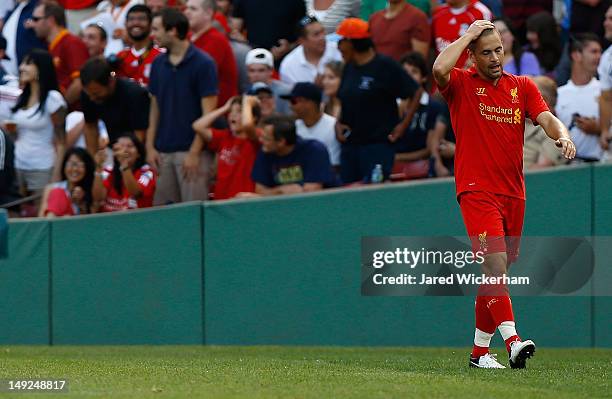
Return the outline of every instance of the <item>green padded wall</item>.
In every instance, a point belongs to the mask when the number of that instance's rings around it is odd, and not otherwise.
[[[612,237],[612,166],[597,166],[593,168],[595,186],[594,193],[594,207],[595,213],[594,222],[594,234],[597,236],[603,236]],[[610,326],[612,326],[612,297],[597,297],[593,298],[594,332],[594,345],[602,347],[612,347],[612,335],[610,331]],[[598,269],[602,273],[607,273],[606,279],[598,280],[606,283],[612,280],[612,240],[607,238],[604,244],[599,246],[600,255]]]
[[[206,342],[210,344],[313,344],[336,345],[396,345],[408,343],[416,345],[438,344],[442,345],[461,344],[456,335],[447,334],[449,324],[464,330],[463,338],[469,333],[469,327],[461,322],[471,314],[469,298],[390,298],[362,297],[360,291],[360,239],[365,235],[462,234],[463,230],[451,184],[429,182],[421,185],[401,184],[374,189],[361,189],[292,197],[205,205],[205,310]],[[417,321],[432,320],[430,314],[440,315],[437,328]]]
[[[146,210],[71,219],[57,219],[53,221],[52,261],[53,279],[53,344],[203,344],[202,305],[202,273],[201,220],[202,210],[200,202],[156,210]]]
[[[49,300],[50,226],[47,221],[11,221],[9,226],[8,247],[9,258],[0,260],[0,290],[2,294],[0,298],[0,344],[50,344],[49,312],[50,308]]]
[[[591,166],[577,166],[544,170],[526,175],[526,186],[527,198],[523,236],[590,236],[592,231],[591,196],[592,191]],[[562,347],[568,345],[568,337],[573,346],[591,346],[591,307],[592,297],[513,297],[512,300],[519,333],[545,345]],[[496,342],[501,343],[501,338],[497,333]]]
[[[205,205],[205,310],[206,342],[212,344],[318,344],[341,345],[433,345],[470,345],[473,326],[473,298],[435,298],[361,297],[360,292],[360,237],[370,235],[461,235],[465,234],[452,182],[429,182],[398,185],[285,198]],[[591,230],[590,198],[591,184],[590,167],[580,167],[560,173],[556,171],[534,174],[527,178],[529,202],[525,232],[532,235],[589,235]],[[554,346],[566,346],[568,335],[574,338],[573,344],[589,346],[590,308],[590,298],[515,298],[515,303],[523,331]],[[565,209],[567,203],[576,204],[577,211],[571,213],[569,227],[567,216],[558,214],[558,209]],[[573,315],[563,321],[550,309]],[[560,327],[566,334],[562,338],[553,327]]]

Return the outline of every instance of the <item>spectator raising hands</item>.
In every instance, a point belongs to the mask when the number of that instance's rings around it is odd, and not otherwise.
[[[233,198],[237,194],[243,192],[254,192],[255,184],[251,178],[251,173],[259,145],[257,131],[255,127],[259,121],[261,113],[257,97],[251,96],[238,96],[227,101],[224,106],[200,118],[193,123],[194,130],[203,137],[209,149],[217,153],[217,179],[214,192],[214,200]],[[227,114],[228,129],[215,129],[211,127],[216,119]]]
[[[96,154],[96,170],[93,193],[95,201],[99,203],[101,212],[108,212],[139,208],[151,207],[156,184],[156,174],[145,162],[146,156],[144,145],[132,134],[126,134],[119,137],[112,145],[114,162],[112,168],[103,168],[106,157],[106,149],[100,149]]]

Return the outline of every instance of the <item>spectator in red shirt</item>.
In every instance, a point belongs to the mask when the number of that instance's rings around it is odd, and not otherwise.
[[[107,34],[104,28],[97,24],[90,24],[83,30],[82,35],[82,39],[86,46],[89,53],[90,57],[103,56],[107,42]]]
[[[117,54],[118,65],[117,74],[122,77],[130,78],[144,86],[148,85],[152,61],[163,52],[155,45],[151,39],[152,12],[146,5],[139,4],[129,8],[126,18],[126,27],[127,33],[132,43],[132,47],[123,50]]]
[[[217,153],[217,177],[214,194],[214,200],[229,199],[242,192],[247,192],[251,193],[255,191],[255,184],[251,177],[251,172],[259,149],[258,134],[256,126],[261,116],[257,98],[253,96],[238,96],[227,101],[224,106],[200,118],[193,123],[194,130],[203,137],[209,148]],[[220,130],[211,128],[214,120],[228,113],[228,121],[229,129]]]
[[[492,13],[487,7],[478,1],[470,0],[447,0],[445,5],[440,6],[434,10],[432,18],[432,35],[434,39],[436,54],[441,52],[454,41],[456,40],[466,32],[471,23],[477,20],[492,20]],[[465,51],[458,60],[456,66],[459,68],[467,67],[468,59],[467,51]]]
[[[213,58],[217,66],[219,85],[219,93],[218,98],[219,104],[224,104],[232,97],[238,94],[238,73],[236,61],[231,47],[229,41],[225,35],[213,27],[214,16],[215,12],[215,4],[214,0],[188,0],[185,14],[189,21],[190,28],[192,32],[191,40],[194,45],[207,53]]]
[[[54,3],[42,3],[34,9],[32,17],[32,24],[38,38],[46,40],[49,44],[49,51],[53,58],[60,90],[64,96],[69,105],[73,105],[78,102],[82,88],[79,71],[82,66],[89,57],[89,53],[86,46],[80,38],[70,33],[66,28],[65,10],[62,7]]]
[[[96,153],[96,172],[93,187],[93,196],[96,202],[101,203],[101,212],[109,212],[148,207],[152,206],[156,183],[156,174],[150,166],[145,163],[146,155],[144,145],[132,133],[120,136],[112,145],[114,160],[113,168],[102,168],[106,158],[106,151],[102,149]]]
[[[45,189],[41,203],[41,207],[39,212],[39,216],[55,217],[58,216],[68,216],[91,213],[93,204],[92,187],[94,176],[95,165],[93,160],[87,151],[82,148],[73,147],[65,153],[61,166],[61,181],[48,185]]]
[[[408,3],[404,0],[389,0],[385,9],[377,12],[370,17],[369,24],[372,39],[379,53],[389,56],[398,61],[407,53],[413,51],[417,51],[427,58],[429,50],[430,34],[430,29],[426,14],[414,6]]]

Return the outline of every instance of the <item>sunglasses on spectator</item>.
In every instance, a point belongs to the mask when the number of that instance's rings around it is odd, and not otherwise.
[[[296,105],[299,102],[297,97],[291,97],[289,100],[289,101],[292,105]]]
[[[313,23],[318,22],[318,20],[316,17],[312,16],[305,16],[300,20],[299,25],[303,28]]]

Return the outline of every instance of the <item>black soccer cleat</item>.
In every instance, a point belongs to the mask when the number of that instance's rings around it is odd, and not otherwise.
[[[524,369],[526,366],[526,360],[530,358],[534,355],[536,348],[534,342],[530,340],[524,341],[516,341],[511,344],[511,348],[509,356],[509,363],[512,369]]]

